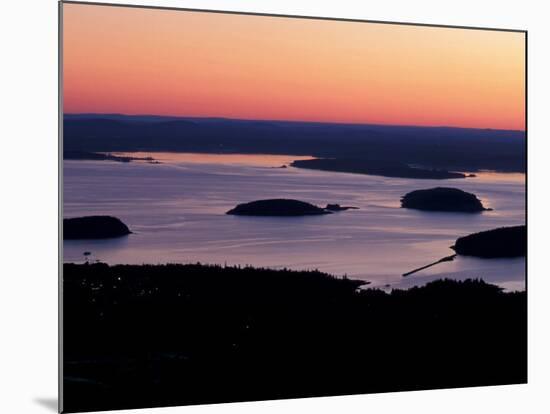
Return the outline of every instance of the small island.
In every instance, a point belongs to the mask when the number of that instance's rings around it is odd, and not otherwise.
[[[301,168],[335,172],[350,173],[400,178],[429,179],[445,179],[466,178],[465,174],[459,172],[455,172],[439,169],[433,169],[413,167],[407,164],[393,161],[374,160],[339,158],[314,158],[316,159],[298,160],[293,161],[290,165],[297,168]]]
[[[401,200],[401,207],[405,208],[430,211],[457,212],[474,213],[491,210],[484,207],[480,200],[475,195],[456,188],[437,187],[431,189],[417,190],[407,193]]]
[[[98,239],[113,238],[125,236],[132,233],[131,232],[128,227],[118,218],[110,216],[84,216],[86,217],[70,218],[63,219],[63,240],[88,239]]]
[[[266,199],[240,204],[234,208],[226,212],[226,214],[231,215],[267,216],[301,216],[314,215],[331,214],[331,212],[309,203],[297,200],[289,199]]]
[[[327,204],[324,210],[337,212],[340,211],[344,211],[352,209],[359,209],[358,207],[350,206],[342,206],[339,204]]]
[[[457,254],[468,256],[473,256],[485,258],[508,258],[526,256],[527,250],[527,230],[525,225],[518,225],[520,226],[504,227],[472,234],[457,239],[455,243],[451,248],[455,250]]]

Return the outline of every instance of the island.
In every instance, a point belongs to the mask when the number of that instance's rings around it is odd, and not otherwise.
[[[316,159],[298,160],[293,161],[290,165],[297,168],[301,168],[328,171],[382,176],[400,178],[431,179],[447,179],[466,178],[465,174],[458,172],[453,172],[441,169],[430,169],[426,168],[412,167],[407,164],[393,161],[372,160],[343,158],[314,158]]]
[[[350,206],[342,206],[339,204],[327,204],[324,210],[337,212],[340,211],[345,211],[351,209],[359,209],[358,207]]]
[[[195,264],[136,265],[78,264],[65,263],[63,267],[64,345],[64,411],[68,412],[283,398],[314,397],[341,394],[414,390],[433,388],[435,378],[439,387],[459,387],[521,383],[527,381],[527,292],[508,292],[479,280],[440,280],[407,290],[394,289],[389,292],[363,287],[361,281],[333,276],[322,272]]]
[[[457,239],[454,246],[450,247],[458,254],[468,256],[474,256],[484,258],[509,258],[526,256],[527,250],[527,232],[526,225],[518,225],[520,226],[504,227],[472,234]]]
[[[480,200],[475,195],[456,188],[436,187],[436,188],[417,190],[407,193],[401,200],[401,207],[405,208],[430,211],[457,212],[474,213],[491,210],[484,207]]]
[[[316,215],[331,214],[331,212],[309,203],[292,199],[264,199],[241,204],[239,204],[234,208],[225,213],[229,215],[267,216],[301,216]]]
[[[63,156],[63,160],[87,160],[110,161],[114,161],[119,162],[128,163],[132,161],[144,161],[153,164],[160,164],[160,162],[156,160],[152,157],[143,157],[121,156],[115,155],[108,153],[104,153],[84,151],[64,151]]]
[[[83,216],[85,217],[69,218],[63,219],[63,240],[88,239],[98,239],[113,238],[125,236],[132,233],[131,232],[128,227],[118,218],[110,216]]]

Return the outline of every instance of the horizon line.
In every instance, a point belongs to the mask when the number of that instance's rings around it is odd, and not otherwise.
[[[521,132],[526,133],[526,128],[521,129],[482,127],[471,127],[447,125],[427,125],[376,123],[360,122],[330,121],[296,120],[275,119],[253,118],[238,118],[219,116],[200,116],[178,115],[154,114],[133,114],[112,112],[108,113],[96,112],[63,112],[62,115],[78,116],[82,116],[86,115],[91,116],[115,116],[138,117],[152,117],[167,118],[190,119],[204,119],[202,120],[215,119],[233,121],[279,122],[292,123],[300,123],[338,125],[371,126],[394,127],[427,128],[440,128],[457,129],[480,130],[504,131],[511,132]]]

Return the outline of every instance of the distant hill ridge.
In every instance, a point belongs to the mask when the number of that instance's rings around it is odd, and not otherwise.
[[[112,113],[69,113],[64,115],[64,120],[101,119],[106,119],[133,122],[154,121],[160,122],[174,120],[183,120],[203,122],[228,122],[243,123],[284,124],[330,126],[342,126],[363,128],[365,127],[402,129],[401,128],[443,129],[489,131],[508,132],[524,134],[524,131],[518,130],[503,129],[483,128],[471,128],[455,126],[441,125],[428,126],[418,125],[397,125],[369,123],[357,123],[314,121],[280,120],[274,119],[254,119],[222,117],[200,117],[169,115],[155,115],[151,114],[139,115]]]
[[[327,158],[358,158],[366,160],[383,160],[451,170],[475,171],[481,169],[520,172],[525,171],[525,132],[520,131],[442,127],[369,125],[310,122],[245,120],[235,119],[179,117],[149,115],[137,116],[114,114],[67,114],[64,118],[64,150],[97,151],[150,151],[255,153],[308,155]]]

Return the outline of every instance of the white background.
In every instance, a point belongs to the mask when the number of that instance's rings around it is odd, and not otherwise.
[[[0,4],[0,147],[3,155],[0,164],[0,413],[50,413],[55,411],[57,394],[57,93],[57,0],[10,0]],[[333,1],[265,0],[137,1],[133,3],[170,6],[363,19],[529,29],[529,271],[529,385],[344,397],[159,409],[155,413],[234,413],[319,412],[384,413],[395,412],[422,413],[550,413],[549,355],[550,351],[550,274],[547,261],[548,204],[549,131],[548,80],[550,76],[548,14],[543,1],[473,0],[448,1],[438,0]]]

